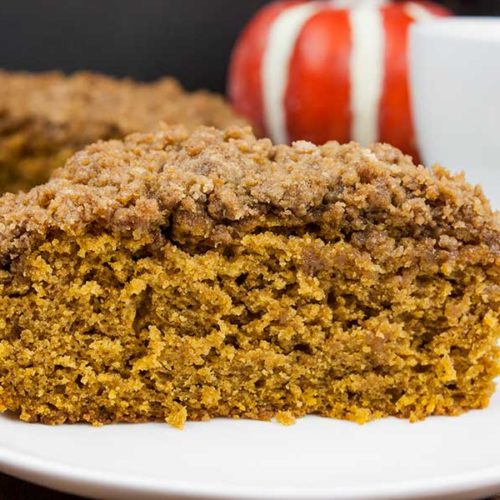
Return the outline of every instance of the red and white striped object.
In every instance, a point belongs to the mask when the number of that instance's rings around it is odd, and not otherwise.
[[[378,141],[391,143],[409,154],[416,154],[416,150],[410,104],[407,61],[407,37],[409,27],[413,22],[451,14],[448,10],[427,1],[396,2],[380,0],[287,0],[272,3],[257,13],[244,30],[233,52],[228,83],[231,100],[238,111],[249,118],[258,129],[280,144],[299,139],[306,139],[318,144],[334,139],[343,142],[354,140],[365,145]]]

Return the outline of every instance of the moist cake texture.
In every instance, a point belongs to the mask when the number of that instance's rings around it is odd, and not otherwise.
[[[86,72],[81,72],[68,76],[56,72],[35,74],[0,71],[0,192],[26,190],[47,180],[50,174],[56,167],[60,167],[72,153],[99,139],[122,138],[131,132],[152,130],[158,126],[158,122],[181,123],[192,129],[202,124],[222,128],[231,124],[243,124],[243,120],[236,116],[220,96],[204,91],[186,93],[174,78],[164,78],[152,83],[140,83],[125,79],[121,80]]]
[[[204,420],[215,416],[291,421],[297,416],[315,414],[361,422],[388,415],[416,420],[432,415],[457,415],[469,409],[486,407],[494,388],[494,378],[498,373],[500,282],[499,222],[480,190],[440,167],[425,169],[386,144],[368,148],[331,142],[319,147],[306,142],[274,147],[268,139],[257,140],[249,129],[233,127],[222,131],[202,127],[190,133],[184,127],[167,127],[159,131],[95,144],[74,155],[49,182],[26,193],[5,194],[0,201],[0,406],[27,421],[48,423],[165,421],[179,427],[187,420]]]

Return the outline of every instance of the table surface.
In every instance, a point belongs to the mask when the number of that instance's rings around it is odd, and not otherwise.
[[[49,489],[43,488],[27,482],[0,473],[0,497],[11,500],[30,500],[34,499],[39,500],[79,500],[80,497],[57,492]]]
[[[58,492],[29,483],[0,473],[0,497],[11,500],[30,500],[34,499],[41,500],[81,500],[81,498],[76,496],[66,494]],[[500,496],[497,496],[487,500],[500,500]]]

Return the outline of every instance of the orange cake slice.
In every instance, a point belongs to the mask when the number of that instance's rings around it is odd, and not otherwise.
[[[180,427],[185,421],[220,417],[290,420],[309,413],[361,422],[388,415],[416,420],[432,415],[458,415],[467,410],[487,406],[498,370],[500,286],[500,226],[481,190],[442,168],[417,166],[391,146],[328,143],[319,147],[303,141],[289,146],[275,146],[267,139],[256,139],[247,128],[230,128],[224,131],[201,127],[190,133],[181,126],[91,145],[73,156],[51,181],[24,194],[5,194],[0,201],[0,406],[28,421],[48,423],[79,422],[95,423],[165,421]]]

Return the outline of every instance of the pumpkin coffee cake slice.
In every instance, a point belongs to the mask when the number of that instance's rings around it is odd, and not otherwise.
[[[452,415],[487,406],[498,370],[500,283],[500,226],[481,191],[441,168],[425,169],[386,144],[367,148],[330,142],[319,148],[306,142],[274,147],[268,139],[257,140],[248,129],[198,129],[191,133],[180,127],[94,144],[73,156],[50,182],[25,193],[4,195],[0,201],[0,406],[28,421],[49,423],[166,421],[179,427],[186,421],[222,417],[289,420],[309,413],[361,422],[388,415],[418,420],[429,415]]]
[[[181,123],[192,129],[201,125],[221,127],[243,123],[221,96],[204,91],[187,93],[175,79],[167,77],[154,82],[142,83],[126,79],[117,79],[89,72],[80,72],[67,76],[57,72],[45,73],[29,73],[0,71],[0,192],[12,192],[26,190],[47,180],[54,169],[61,166],[70,155],[83,147],[100,139],[122,138],[132,132],[145,131],[157,128],[159,122]]]

